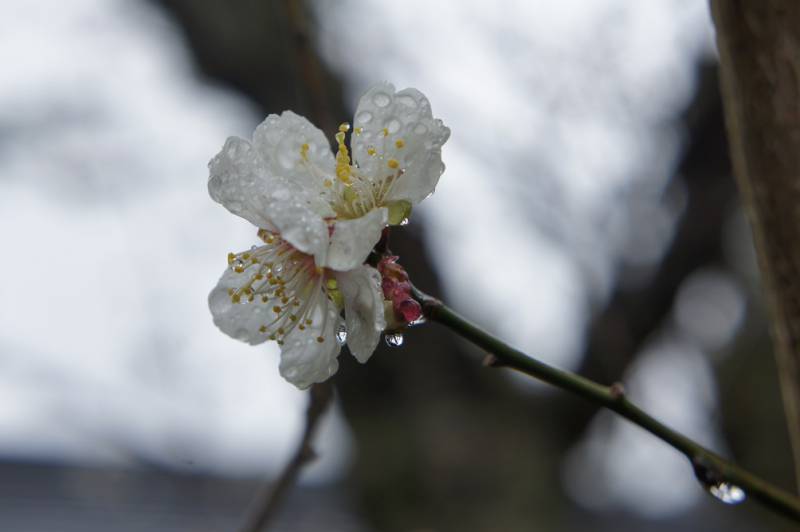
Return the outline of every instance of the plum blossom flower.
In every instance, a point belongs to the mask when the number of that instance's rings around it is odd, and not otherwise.
[[[374,85],[359,101],[351,137],[353,161],[344,140],[351,126],[343,124],[336,135],[337,152],[334,156],[322,131],[291,111],[269,116],[256,128],[251,142],[234,136],[227,140],[220,153],[211,160],[208,186],[211,197],[235,214],[255,224],[264,243],[245,252],[229,255],[229,267],[208,298],[215,324],[228,335],[255,345],[273,339],[281,345],[281,375],[302,389],[328,378],[337,370],[340,344],[345,337],[351,352],[362,363],[370,357],[385,326],[380,273],[364,263],[387,224],[402,223],[414,205],[432,193],[444,169],[440,149],[449,136],[449,129],[432,116],[429,100],[414,88],[397,92],[390,83]]]
[[[427,98],[416,89],[409,88],[396,92],[392,84],[382,83],[371,87],[359,100],[351,137],[354,165],[344,141],[350,126],[343,124],[336,136],[338,150],[335,157],[323,133],[304,118],[290,111],[268,116],[256,129],[252,142],[236,137],[229,138],[222,150],[210,163],[209,191],[213,199],[258,227],[278,234],[300,251],[314,256],[318,265],[344,271],[361,264],[379,238],[386,223],[398,224],[409,215],[412,207],[433,192],[444,169],[440,149],[451,133],[439,119],[434,119]]]
[[[281,346],[280,374],[299,388],[306,388],[316,382],[323,382],[338,370],[337,358],[345,339],[352,354],[361,362],[366,362],[373,352],[385,327],[383,300],[379,287],[381,275],[369,265],[359,265],[345,272],[318,267],[313,256],[298,250],[280,236],[261,229],[258,233],[265,245],[251,247],[250,251],[228,255],[229,267],[209,296],[209,305],[216,325],[229,336],[255,345],[273,339]],[[345,319],[339,316],[344,309]]]

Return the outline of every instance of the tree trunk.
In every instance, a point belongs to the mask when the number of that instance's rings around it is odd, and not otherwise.
[[[721,64],[721,86],[734,171],[753,232],[772,328],[786,414],[795,460],[795,477],[800,482],[800,99],[800,3],[796,0],[711,0]]]

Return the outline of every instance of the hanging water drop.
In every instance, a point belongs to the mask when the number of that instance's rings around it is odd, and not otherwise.
[[[392,347],[398,347],[402,346],[404,338],[402,333],[398,332],[390,333],[385,334],[385,342],[387,346]]]
[[[345,345],[347,338],[347,332],[346,328],[344,324],[340,324],[337,330],[336,335],[336,339],[339,345]]]
[[[742,503],[746,498],[746,494],[742,488],[723,479],[717,470],[709,464],[708,460],[701,457],[697,457],[692,460],[694,472],[697,478],[708,492],[717,499],[725,504],[734,505]]]
[[[420,316],[416,319],[412,321],[407,324],[407,327],[413,327],[418,326],[424,324],[427,320],[424,314],[420,314]]]
[[[722,502],[726,504],[733,505],[739,504],[745,501],[746,495],[743,489],[735,485],[728,482],[720,482],[708,486],[709,493]]]

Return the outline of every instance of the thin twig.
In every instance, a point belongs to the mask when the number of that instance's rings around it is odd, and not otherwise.
[[[683,454],[688,458],[696,476],[707,488],[722,483],[729,483],[740,487],[747,494],[771,509],[800,522],[800,499],[741,468],[687,437],[658,421],[626,398],[623,386],[618,383],[611,386],[605,386],[573,373],[555,368],[537,360],[511,347],[462,317],[437,299],[413,288],[414,297],[419,301],[427,318],[441,324],[490,353],[487,367],[508,367],[580,396],[589,401],[613,411],[657,437]]]
[[[332,384],[328,381],[323,383],[313,385],[310,390],[309,397],[309,402],[306,412],[304,431],[292,458],[286,465],[277,480],[272,485],[264,487],[255,498],[253,510],[250,515],[246,524],[242,527],[241,532],[259,532],[265,530],[268,525],[275,517],[292,487],[296,482],[303,467],[316,457],[312,444],[318,426],[332,399],[333,391]]]

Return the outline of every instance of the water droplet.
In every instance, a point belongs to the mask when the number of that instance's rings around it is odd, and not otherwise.
[[[392,347],[398,347],[402,346],[404,338],[402,333],[398,332],[390,333],[385,334],[385,342],[387,346]]]
[[[299,158],[299,148],[297,151],[297,158],[293,152],[288,151],[288,147],[283,149],[279,149],[277,155],[277,159],[280,166],[284,169],[288,170],[294,168]]]
[[[377,106],[382,108],[388,106],[391,101],[390,95],[382,92],[378,92],[373,95],[373,103]]]
[[[346,328],[344,324],[340,324],[336,333],[336,339],[339,344],[340,345],[344,345],[346,343],[347,337],[347,333]]]
[[[427,322],[427,320],[423,313],[418,318],[412,321],[407,324],[407,327],[415,327],[423,324]]]
[[[708,486],[709,493],[722,502],[726,504],[733,505],[739,504],[745,501],[746,495],[743,489],[735,485],[728,482],[719,482]]]
[[[708,460],[702,457],[694,457],[692,461],[695,476],[710,494],[725,504],[734,505],[741,503],[746,499],[746,495],[743,489],[723,479],[717,470],[710,464]]]
[[[355,122],[358,123],[364,124],[368,123],[372,120],[373,116],[371,112],[367,111],[360,111],[362,112],[358,113],[355,119]]]
[[[245,265],[244,261],[241,258],[237,258],[231,262],[230,266],[231,270],[238,272],[241,272]]]
[[[389,134],[393,134],[398,132],[401,126],[401,122],[397,119],[396,118],[392,118],[386,123],[386,127]]]
[[[395,100],[397,102],[409,107],[416,108],[417,104],[416,100],[412,97],[408,95],[398,95]]]
[[[288,189],[280,188],[273,191],[271,195],[274,200],[281,201],[285,201],[287,200],[292,196]]]
[[[400,221],[399,225],[404,226],[405,226],[409,224],[409,219],[406,217],[405,217]]]

